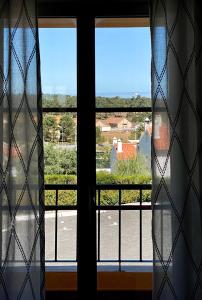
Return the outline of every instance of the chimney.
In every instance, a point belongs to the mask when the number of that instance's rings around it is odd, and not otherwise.
[[[122,149],[122,143],[121,139],[118,139],[117,144],[117,153],[119,153],[123,152]]]
[[[116,143],[117,145],[117,138],[115,137],[113,137],[113,147]]]
[[[150,121],[149,118],[145,118],[144,125],[144,130],[146,133],[149,123],[150,125]]]

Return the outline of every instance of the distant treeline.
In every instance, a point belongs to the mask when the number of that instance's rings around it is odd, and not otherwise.
[[[151,99],[147,97],[143,97],[139,95],[138,96],[129,98],[123,98],[118,96],[114,97],[102,97],[100,96],[96,97],[96,106],[99,107],[150,107],[151,105]],[[77,99],[76,96],[51,94],[43,94],[43,107],[76,107],[77,103]]]

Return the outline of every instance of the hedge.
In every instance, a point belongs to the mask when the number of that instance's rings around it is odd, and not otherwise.
[[[61,190],[59,191],[58,192],[58,205],[76,205],[77,203],[77,191],[71,190]],[[56,205],[56,192],[51,190],[46,190],[45,193],[45,205]]]
[[[45,175],[45,184],[76,184],[77,182],[77,176],[75,175],[70,175],[56,174],[52,175],[53,174],[49,175]]]
[[[147,175],[148,176],[142,175],[138,175],[131,176],[133,175],[128,176],[118,175],[101,171],[96,173],[96,180],[97,184],[146,184],[151,183],[151,176]],[[53,175],[45,175],[45,183],[50,184],[76,184],[77,182],[77,176],[75,175],[62,175],[55,174]]]
[[[97,180],[97,184],[144,184],[151,183],[151,177],[139,175],[140,176],[124,176],[116,175],[104,172],[100,172],[96,174]],[[45,175],[45,183],[54,184],[77,184],[77,177],[74,175]],[[77,191],[69,190],[62,190],[58,192],[58,205],[77,205]],[[100,205],[119,205],[118,191],[116,190],[102,190],[100,194]],[[140,201],[140,192],[136,190],[132,191],[133,190],[123,190],[121,194],[121,204],[124,204],[138,202]],[[56,198],[55,191],[51,191],[45,190],[45,205],[55,205]],[[146,190],[142,192],[142,201],[145,202],[151,201],[151,190]],[[98,192],[97,194],[96,201],[98,205]]]
[[[103,171],[99,172],[97,172],[96,176],[96,180],[97,184],[144,184],[151,183],[151,176],[147,175],[148,176],[142,175],[120,175],[113,174],[111,173],[107,173]]]
[[[104,205],[119,205],[119,192],[115,190],[104,190],[100,192],[100,204],[98,198],[98,192],[97,195],[96,200],[97,204]],[[121,193],[121,204],[128,204],[138,202],[140,201],[140,192],[137,190],[122,190]],[[142,202],[150,202],[151,200],[151,191],[149,190],[144,190],[146,191],[142,191]]]

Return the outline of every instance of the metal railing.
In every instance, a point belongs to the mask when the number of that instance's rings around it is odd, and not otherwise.
[[[148,224],[144,224],[143,219],[143,212],[147,211],[151,212],[151,204],[150,193],[152,188],[151,184],[112,184],[108,184],[104,185],[96,185],[96,199],[97,229],[97,262],[100,263],[116,263],[145,262],[149,260],[143,258],[143,234],[144,226],[148,226]],[[77,191],[77,185],[51,184],[45,184],[45,191],[54,191],[54,198],[55,196],[54,204],[45,204],[45,212],[49,211],[54,212],[54,228],[55,226],[54,235],[54,258],[45,260],[48,262],[77,262],[77,253],[75,253],[75,259],[58,259],[58,243],[60,242],[58,238],[58,212],[65,211],[77,211],[77,205],[66,205],[64,202],[61,206],[59,199],[59,195],[60,191]],[[134,212],[134,218],[138,217],[135,213],[139,212],[138,218],[139,228],[138,241],[136,241],[139,249],[139,254],[136,259],[122,258],[122,212]],[[101,256],[101,232],[102,228],[101,219],[102,212],[109,213],[117,212],[117,223],[116,223],[118,234],[117,252],[118,254],[116,259],[106,259]],[[131,193],[133,201],[131,201],[131,197],[128,204],[123,193],[127,194],[127,191]],[[106,192],[113,193],[113,201],[107,201],[106,197],[110,199],[110,194],[109,198]],[[150,192],[145,196],[146,191]],[[146,229],[150,231],[150,227]],[[78,252],[76,248],[74,252]],[[132,196],[134,191],[134,197]]]

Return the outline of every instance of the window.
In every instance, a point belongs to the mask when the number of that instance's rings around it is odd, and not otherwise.
[[[98,266],[105,266],[111,264],[115,269],[116,265],[121,270],[129,266],[133,266],[140,262],[152,261],[152,245],[150,232],[151,226],[151,205],[150,201],[151,195],[151,137],[152,127],[151,122],[150,67],[150,38],[149,27],[134,26],[135,18],[96,18],[95,43],[95,58],[96,98],[96,150],[97,228],[97,256]]]
[[[148,231],[150,224],[150,201],[151,180],[135,182],[129,181],[123,175],[123,182],[112,181],[113,175],[111,171],[117,167],[112,158],[120,152],[125,164],[129,160],[134,163],[141,148],[135,141],[140,140],[140,136],[146,127],[146,117],[151,121],[151,106],[149,102],[150,94],[144,96],[141,89],[133,90],[129,87],[124,91],[108,90],[100,89],[99,85],[105,86],[105,74],[117,71],[104,68],[104,60],[99,61],[100,57],[107,53],[107,44],[99,40],[110,32],[122,30],[124,35],[124,31],[137,26],[135,18],[98,18],[90,20],[88,26],[84,19],[40,19],[40,40],[42,67],[42,79],[44,122],[45,168],[46,178],[46,236],[49,240],[46,249],[46,260],[54,263],[59,262],[65,265],[74,265],[79,257],[78,271],[84,275],[87,266],[92,270],[95,263],[94,250],[97,243],[97,265],[102,268],[110,265],[120,270],[125,268],[130,263],[145,262],[152,259],[151,254],[147,250],[152,247]],[[82,41],[82,30],[87,31],[86,25],[92,29]],[[73,161],[73,169],[66,165],[68,154]],[[124,71],[117,82],[113,83],[121,88],[120,83],[125,76]],[[68,53],[73,59],[73,65],[69,67],[67,62]],[[95,42],[92,36],[94,31],[93,25],[95,20],[96,25],[95,34]],[[88,223],[89,219],[95,227],[89,230]],[[149,23],[147,19],[141,20],[144,26]],[[89,201],[89,192],[96,202]],[[81,231],[85,236],[85,242],[81,240]],[[89,206],[94,215],[93,219],[89,213]],[[88,180],[87,186],[84,180],[87,176]],[[113,84],[108,81],[109,89]],[[132,232],[133,227],[135,231],[135,238]],[[76,51],[79,58],[76,62]],[[117,134],[110,136],[108,132]],[[70,174],[65,173],[71,168]],[[144,97],[146,102],[141,103]],[[76,34],[78,43],[76,45]],[[126,148],[126,158],[124,152]],[[92,236],[97,237],[97,241]],[[79,235],[77,240],[77,231]]]
[[[65,19],[40,19],[39,23],[40,25],[39,36],[40,40],[41,68],[43,115],[44,158],[45,176],[45,203],[46,207],[45,220],[45,230],[46,242],[45,255],[47,264],[53,263],[61,263],[71,265],[76,263],[77,216],[77,98],[76,93],[77,89],[76,28],[76,19],[67,18]]]

